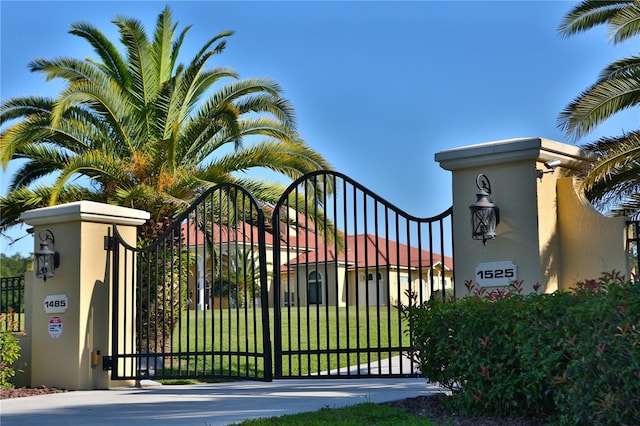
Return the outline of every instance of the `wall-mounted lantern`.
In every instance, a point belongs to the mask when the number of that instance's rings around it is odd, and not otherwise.
[[[479,174],[476,179],[476,184],[479,190],[476,202],[470,205],[472,229],[472,238],[475,240],[482,240],[485,245],[487,240],[496,238],[496,228],[499,223],[499,209],[491,200],[491,188],[489,180],[484,174]]]
[[[59,257],[59,253],[49,247],[50,243],[55,249],[55,239],[53,233],[47,229],[39,232],[38,236],[40,240],[40,249],[35,252],[35,274],[37,278],[41,278],[46,282],[47,278],[50,278],[54,276],[54,269],[58,267],[60,262]]]

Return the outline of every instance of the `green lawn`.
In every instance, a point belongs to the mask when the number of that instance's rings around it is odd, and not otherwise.
[[[404,333],[405,326],[396,308],[336,307],[312,307],[297,309],[282,309],[282,320],[283,373],[287,376],[301,376],[374,361],[397,355],[401,338],[406,347],[408,338]],[[264,369],[262,333],[262,312],[260,308],[252,309],[218,309],[206,311],[185,311],[174,331],[173,352],[189,351],[197,354],[180,360],[180,366],[199,375],[217,375],[226,376],[261,375]],[[274,311],[269,309],[271,341],[274,342]],[[369,352],[369,348],[375,348],[375,352]]]
[[[237,424],[247,426],[268,426],[272,425],[285,426],[309,426],[332,425],[354,426],[385,425],[413,425],[432,426],[437,425],[425,419],[407,413],[399,408],[370,403],[365,403],[342,408],[324,408],[314,412],[289,415],[277,417],[249,420]]]

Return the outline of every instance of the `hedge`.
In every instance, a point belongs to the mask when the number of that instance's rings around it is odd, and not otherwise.
[[[513,283],[510,288],[485,294],[484,290],[467,281],[469,296],[461,299],[444,301],[434,299],[421,306],[404,307],[415,356],[426,379],[450,389],[453,396],[446,401],[450,408],[467,415],[500,416],[543,416],[559,424],[640,424],[640,285],[612,272],[604,274],[600,279],[581,282],[570,292],[558,292],[551,294],[521,294],[522,281]]]

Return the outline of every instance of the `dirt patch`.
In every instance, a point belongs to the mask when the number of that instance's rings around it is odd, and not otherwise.
[[[41,395],[57,393],[67,392],[67,391],[55,388],[47,387],[37,387],[35,388],[0,388],[0,399],[6,399],[24,397]]]

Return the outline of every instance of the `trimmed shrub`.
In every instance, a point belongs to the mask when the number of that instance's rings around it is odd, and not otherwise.
[[[640,330],[640,309],[640,283],[625,282],[614,274],[607,274],[595,283],[589,283],[575,295],[581,301],[569,310],[567,316],[576,321],[573,333],[563,346],[568,358],[566,368],[555,384],[557,390],[555,399],[556,407],[561,419],[570,424],[589,424],[640,425]]]
[[[2,327],[0,333],[0,388],[12,388],[14,387],[10,380],[15,374],[14,363],[19,359],[21,346],[20,347],[19,337],[24,336],[24,332],[16,332],[12,331],[15,325],[11,324],[13,316],[11,312],[7,314],[0,314],[0,325],[7,321],[10,323],[6,327]]]
[[[467,415],[514,416],[551,416],[562,423],[575,424],[640,424],[640,336],[637,328],[640,324],[640,311],[631,307],[640,306],[640,286],[622,279],[613,272],[598,280],[578,283],[574,292],[520,295],[521,282],[514,283],[511,288],[486,294],[471,283],[467,285],[472,296],[457,300],[442,301],[432,300],[421,306],[410,306],[405,309],[416,360],[421,366],[424,377],[450,389],[453,395],[447,402],[453,410]]]

